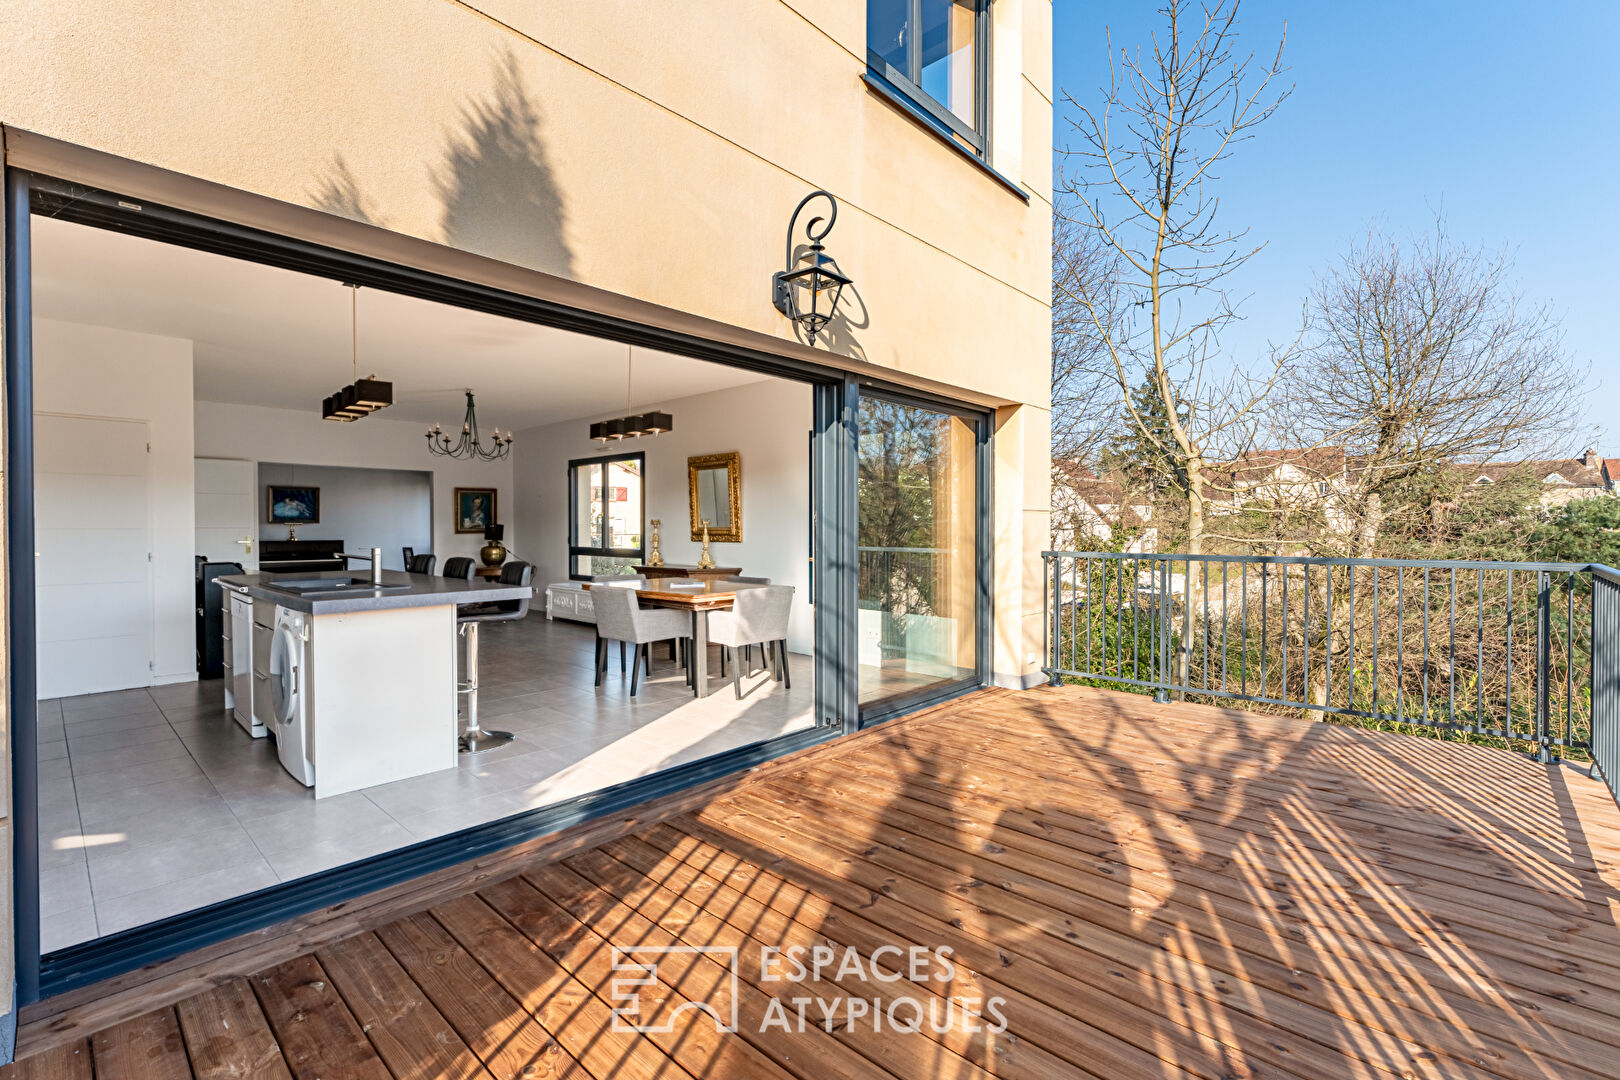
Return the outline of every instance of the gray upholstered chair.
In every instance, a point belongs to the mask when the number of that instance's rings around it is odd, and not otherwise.
[[[762,585],[771,585],[771,579],[767,577],[759,577],[735,575],[723,579],[727,582],[732,583]],[[752,645],[743,646],[745,660],[752,665]],[[722,654],[722,664],[723,670],[725,659],[724,654]]]
[[[679,611],[655,608],[641,609],[636,591],[628,587],[599,586],[591,590],[598,638],[595,653],[595,685],[600,688],[607,664],[607,642],[614,639],[622,643],[629,642],[633,647],[630,694],[633,698],[638,691],[640,674],[643,669],[650,675],[649,643],[690,637],[690,617]]]
[[[475,575],[476,565],[473,559],[466,557],[453,557],[445,560],[443,577],[464,580],[472,581]]]
[[[786,688],[791,688],[786,643],[794,593],[793,586],[766,586],[737,590],[732,609],[709,613],[709,641],[722,646],[723,654],[728,653],[733,670],[733,684],[736,695],[740,700],[743,668],[738,662],[736,649],[757,644],[763,647],[766,660]]]
[[[406,572],[430,576],[434,573],[436,562],[436,556],[431,553],[411,554],[406,560],[405,565]]]

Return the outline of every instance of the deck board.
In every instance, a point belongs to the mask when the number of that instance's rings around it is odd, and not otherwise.
[[[481,861],[400,895],[415,905],[365,904],[298,926],[297,954],[282,947],[242,979],[243,950],[216,950],[168,983],[125,983],[45,1011],[18,1032],[23,1060],[0,1071],[0,1080],[191,1076],[622,1080],[882,1080],[1169,1080],[1477,1077],[1592,1080],[1620,1075],[1620,809],[1599,782],[1502,751],[1080,688],[978,694],[782,760],[551,843]],[[961,1022],[913,1031],[871,1025],[890,1008],[942,1011],[995,998],[1007,1030]],[[857,957],[814,981],[785,982],[758,961],[762,948]],[[658,955],[657,971],[631,990],[651,1031],[621,1030],[613,1010],[626,1004],[624,956]],[[866,1004],[824,1022],[813,1003],[800,1027],[793,1000]],[[721,1033],[698,1004],[738,1016],[738,1031]]]

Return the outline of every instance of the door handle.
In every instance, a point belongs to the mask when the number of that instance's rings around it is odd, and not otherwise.
[[[235,541],[235,543],[245,546],[245,554],[252,554],[253,542],[252,537],[248,537]]]

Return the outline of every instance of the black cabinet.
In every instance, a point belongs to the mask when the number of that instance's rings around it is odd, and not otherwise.
[[[343,540],[294,540],[290,541],[261,541],[259,567],[261,573],[273,574],[347,569],[347,562],[342,556]]]

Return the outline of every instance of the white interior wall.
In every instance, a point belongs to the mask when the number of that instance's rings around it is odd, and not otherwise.
[[[191,341],[47,319],[34,319],[34,403],[37,411],[148,422],[151,442],[150,485],[153,516],[153,681],[160,683],[195,679],[194,497],[193,354]]]
[[[346,425],[321,419],[316,401],[309,410],[289,410],[200,401],[195,408],[196,455],[301,465],[342,466],[359,468],[420,470],[432,473],[432,547],[441,569],[447,558],[459,555],[476,557],[484,542],[480,533],[454,533],[454,490],[458,487],[496,488],[498,514],[503,522],[513,522],[513,459],[497,462],[451,460],[430,455],[419,423],[386,420],[380,413]],[[371,546],[364,536],[337,537],[355,545]],[[301,529],[301,537],[315,538],[318,533]],[[399,551],[384,553],[397,561]]]
[[[600,448],[588,437],[588,419],[521,430],[515,444],[516,508],[501,511],[514,526],[507,539],[515,554],[537,565],[536,585],[568,580],[568,461],[636,450],[646,454],[647,520],[662,520],[662,552],[667,563],[696,563],[701,544],[690,539],[687,457],[735,450],[741,452],[742,543],[710,545],[716,564],[740,566],[746,576],[763,576],[798,589],[789,643],[792,651],[811,652],[814,622],[809,605],[809,433],[813,418],[810,386],[775,378],[697,396],[657,404],[675,417],[673,432]]]
[[[314,486],[320,490],[320,522],[299,528],[300,540],[343,540],[346,551],[363,552],[373,546],[382,548],[385,569],[404,570],[402,548],[410,545],[418,554],[432,551],[432,473],[424,471],[260,462],[257,472],[258,533],[260,540],[285,540],[287,527],[264,522],[266,485]],[[367,564],[354,562],[351,567],[363,570]]]

